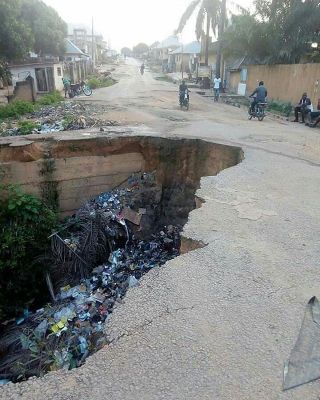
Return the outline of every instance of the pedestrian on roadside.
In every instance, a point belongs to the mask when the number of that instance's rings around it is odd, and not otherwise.
[[[66,98],[70,88],[71,83],[70,79],[63,77],[62,79],[64,87],[65,97]]]
[[[308,97],[306,92],[304,92],[298,104],[295,108],[295,120],[292,122],[299,122],[299,112],[301,115],[302,123],[305,123],[305,116],[309,113],[313,111],[313,107],[311,101]]]
[[[214,79],[213,80],[213,86],[214,92],[214,96],[216,100],[219,98],[220,92],[221,79],[219,75],[215,75]]]

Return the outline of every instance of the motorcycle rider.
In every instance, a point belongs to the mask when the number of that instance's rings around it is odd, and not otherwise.
[[[179,86],[179,96],[180,106],[183,102],[186,90],[188,91],[188,101],[189,99],[189,91],[187,86],[185,80],[182,80],[181,84]]]
[[[259,85],[249,97],[254,97],[254,100],[251,105],[251,112],[253,113],[255,112],[255,108],[258,103],[265,103],[266,101],[267,94],[267,90],[264,85],[264,82],[260,80]]]
[[[145,66],[143,62],[142,65],[140,67],[140,71],[142,75],[144,74]]]

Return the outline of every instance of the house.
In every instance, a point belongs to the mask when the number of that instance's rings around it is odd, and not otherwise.
[[[69,26],[69,30],[68,39],[85,54],[87,54],[92,58],[94,63],[99,63],[103,60],[103,56],[104,52],[107,48],[107,43],[103,40],[103,36],[98,34],[89,34],[90,30],[85,27],[73,27]]]
[[[162,66],[163,71],[172,72],[174,67],[174,59],[175,59],[174,55],[169,54],[181,46],[181,44],[179,41],[177,36],[173,35],[174,36],[170,36],[160,43],[157,47],[157,52],[158,60]]]
[[[88,74],[92,72],[93,66],[92,61],[88,54],[86,54],[79,48],[69,39],[65,39],[65,50],[63,70],[63,76],[68,78],[74,83],[80,82],[86,78]]]
[[[179,72],[196,73],[198,68],[199,58],[201,50],[201,44],[197,40],[186,45],[182,45],[177,49],[171,52],[170,55],[174,56],[174,71]]]
[[[18,82],[22,82],[31,77],[33,82],[35,94],[43,94],[58,90],[63,90],[63,85],[62,81],[63,73],[63,62],[59,61],[59,57],[31,57],[20,63],[12,64],[9,66],[12,77],[12,81],[14,88]]]
[[[227,83],[227,87],[230,92],[235,93],[241,95],[245,95],[247,88],[248,70],[247,65],[254,65],[259,64],[257,61],[250,57],[245,56],[237,59],[232,59],[226,60],[225,71],[225,78]]]

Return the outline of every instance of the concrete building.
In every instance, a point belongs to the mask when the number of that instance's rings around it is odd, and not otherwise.
[[[80,27],[78,28],[74,28],[69,31],[68,38],[73,43],[84,53],[89,55],[93,60],[93,61],[98,63],[102,61],[105,50],[107,50],[107,42],[104,41],[102,35],[96,34],[92,35],[88,29],[84,27]]]
[[[63,85],[62,81],[64,64],[56,57],[38,57],[36,58],[31,58],[21,63],[10,65],[10,70],[12,74],[12,80],[13,86],[16,86],[17,82],[25,81],[27,77],[33,77],[35,94],[43,94],[58,90],[63,90]]]
[[[198,66],[201,49],[201,45],[199,41],[195,41],[188,44],[180,46],[179,48],[170,53],[170,55],[174,56],[174,72],[197,73]]]

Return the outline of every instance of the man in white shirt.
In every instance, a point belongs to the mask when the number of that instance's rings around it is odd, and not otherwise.
[[[213,80],[213,84],[215,99],[217,100],[219,98],[220,90],[221,78],[219,76],[215,76]]]

